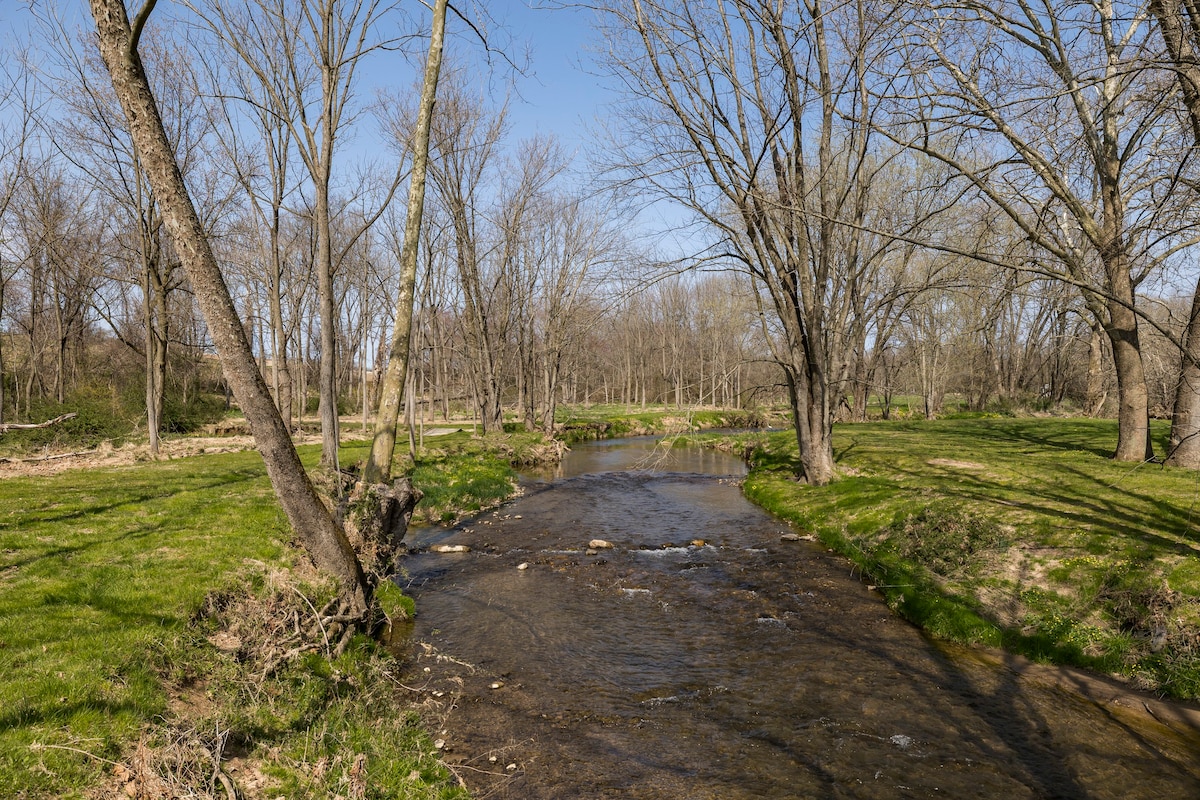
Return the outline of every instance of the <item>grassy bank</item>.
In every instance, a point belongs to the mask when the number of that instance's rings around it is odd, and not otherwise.
[[[396,664],[377,644],[362,636],[339,656],[328,646],[289,661],[255,642],[287,640],[290,628],[308,626],[333,589],[302,565],[257,453],[245,452],[0,481],[0,678],[0,784],[6,797],[114,796],[122,792],[161,797],[184,785],[194,797],[225,797],[227,780],[257,796],[435,798],[465,796],[439,762],[417,716],[397,689]],[[431,498],[425,515],[439,519],[496,504],[514,490],[511,462],[539,445],[531,440],[480,442],[460,434],[442,439],[417,464],[416,479]],[[366,446],[350,444],[342,452],[343,465],[364,457]],[[311,467],[319,451],[309,446],[301,452]]]
[[[761,428],[778,427],[788,424],[787,414],[757,409],[695,409],[668,407],[652,408],[636,412],[623,405],[598,405],[589,407],[577,406],[565,407],[560,418],[560,438],[568,444],[583,441],[645,435],[663,435],[724,428]]]
[[[942,638],[1003,647],[1045,661],[1077,665],[1127,678],[1138,685],[1181,699],[1200,696],[1200,473],[1151,465],[1118,464],[1106,458],[1116,443],[1116,423],[1081,419],[961,419],[929,422],[877,423],[841,426],[835,431],[835,451],[845,477],[826,487],[802,486],[793,481],[796,446],[792,434],[742,436],[731,447],[756,447],[744,491],[752,499],[850,558],[898,612]],[[1167,429],[1154,427],[1160,453]]]

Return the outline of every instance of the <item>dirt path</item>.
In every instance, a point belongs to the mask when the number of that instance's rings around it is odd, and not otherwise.
[[[77,469],[106,468],[152,462],[147,443],[128,443],[118,448],[105,441],[100,447],[90,451],[74,452],[49,452],[33,456],[0,458],[0,479],[13,477],[44,476]],[[254,448],[253,437],[244,435],[235,436],[185,437],[162,440],[159,460],[171,460],[203,454],[235,452]],[[295,439],[297,444],[319,442],[319,437],[309,434],[300,434]]]

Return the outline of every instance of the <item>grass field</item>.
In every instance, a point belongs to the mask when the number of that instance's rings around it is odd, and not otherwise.
[[[333,590],[302,569],[256,452],[215,455],[0,481],[0,792],[13,797],[83,797],[100,783],[118,792],[145,751],[158,752],[157,774],[192,783],[218,797],[211,754],[240,781],[256,780],[287,798],[345,796],[428,798],[462,797],[457,784],[441,766],[418,718],[395,688],[394,660],[364,637],[341,656],[316,652],[267,677],[253,655],[219,638],[279,619],[301,620]],[[1042,660],[1082,665],[1182,699],[1200,697],[1200,473],[1109,461],[1117,430],[1111,421],[1003,418],[840,425],[834,438],[842,479],[822,488],[794,482],[795,442],[789,433],[700,436],[751,451],[753,470],[744,487],[751,498],[847,555],[896,610],[941,637],[1004,647]],[[449,519],[499,503],[513,491],[513,464],[536,460],[548,445],[536,435],[478,439],[465,432],[430,439],[415,468],[416,483],[429,493],[421,513],[430,520]],[[663,412],[623,423],[604,412],[593,418],[615,434],[672,425],[678,414]],[[349,443],[341,461],[351,465],[366,455],[366,445]],[[312,446],[302,453],[311,466],[318,454]],[[1154,428],[1160,450],[1166,427]]]
[[[307,619],[309,602],[318,608],[332,587],[284,577],[297,556],[257,452],[244,452],[117,468],[0,480],[0,788],[4,797],[78,797],[99,782],[136,778],[134,765],[146,748],[158,748],[157,778],[195,779],[197,789],[225,796],[205,753],[247,763],[234,779],[266,781],[287,798],[349,796],[356,781],[369,788],[365,797],[442,798],[463,794],[441,765],[417,718],[396,693],[390,656],[363,636],[340,658],[316,652],[265,678],[250,671],[257,663],[244,650],[222,649],[210,641],[228,618],[249,607],[242,630],[277,612]],[[140,789],[153,797],[155,784],[142,774]],[[245,596],[261,598],[257,606],[237,606]],[[317,448],[304,448],[305,460],[316,461]],[[353,461],[356,447],[346,448],[343,461]]]
[[[738,448],[755,444],[754,469],[745,485],[747,496],[850,557],[896,610],[942,638],[1000,646],[1043,660],[1080,665],[1131,679],[1134,683],[1181,699],[1200,696],[1200,473],[1148,464],[1117,463],[1108,459],[1117,438],[1113,421],[1026,418],[874,423],[839,426],[835,432],[835,453],[844,477],[826,487],[808,487],[793,481],[796,442],[791,434],[739,436]],[[1161,453],[1167,428],[1155,425],[1153,433]]]

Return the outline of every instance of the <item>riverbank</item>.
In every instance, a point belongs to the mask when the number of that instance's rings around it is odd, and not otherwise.
[[[752,470],[743,487],[749,498],[850,559],[865,581],[880,591],[893,609],[940,639],[998,647],[1040,662],[1075,666],[1116,677],[1135,687],[1185,701],[1200,698],[1200,483],[1195,472],[1147,464],[1114,463],[1107,457],[1116,442],[1115,422],[1080,419],[961,419],[926,422],[872,423],[838,426],[834,446],[842,478],[823,488],[800,485],[793,479],[797,445],[791,433],[724,436],[720,445],[748,455]],[[1156,425],[1153,432],[1160,450],[1167,428]]]
[[[342,651],[322,637],[317,618],[333,591],[295,548],[257,452],[238,449],[242,442],[221,440],[220,449],[157,462],[87,463],[86,468],[10,474],[0,479],[0,725],[0,783],[7,796],[26,798],[138,796],[326,798],[336,796],[448,800],[467,796],[459,780],[442,764],[411,692],[400,685],[397,660],[371,638],[359,635]],[[414,468],[416,483],[429,495],[423,514],[432,519],[454,518],[497,505],[516,491],[514,464],[554,455],[559,447],[532,434],[486,439],[450,431],[427,442]],[[412,605],[396,591],[384,598],[386,610],[400,632]],[[365,457],[368,444],[349,442],[341,449],[341,464],[351,465]],[[300,453],[311,470],[320,455],[318,446],[303,446]]]

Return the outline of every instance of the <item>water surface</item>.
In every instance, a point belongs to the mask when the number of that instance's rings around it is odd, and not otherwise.
[[[524,498],[454,529],[420,531],[416,543],[467,543],[473,552],[460,555],[421,553],[406,559],[407,583],[419,606],[407,685],[420,691],[445,747],[445,759],[480,798],[889,798],[893,797],[1078,798],[1200,798],[1200,737],[1186,714],[1163,725],[1136,708],[1141,699],[1095,700],[1105,686],[1061,671],[1031,680],[1022,662],[941,647],[895,616],[844,560],[811,543],[780,540],[787,527],[744,500],[737,482],[746,470],[737,459],[708,450],[656,448],[653,442],[630,440],[577,446],[556,473],[529,481]],[[614,547],[588,550],[593,539],[608,540]]]

